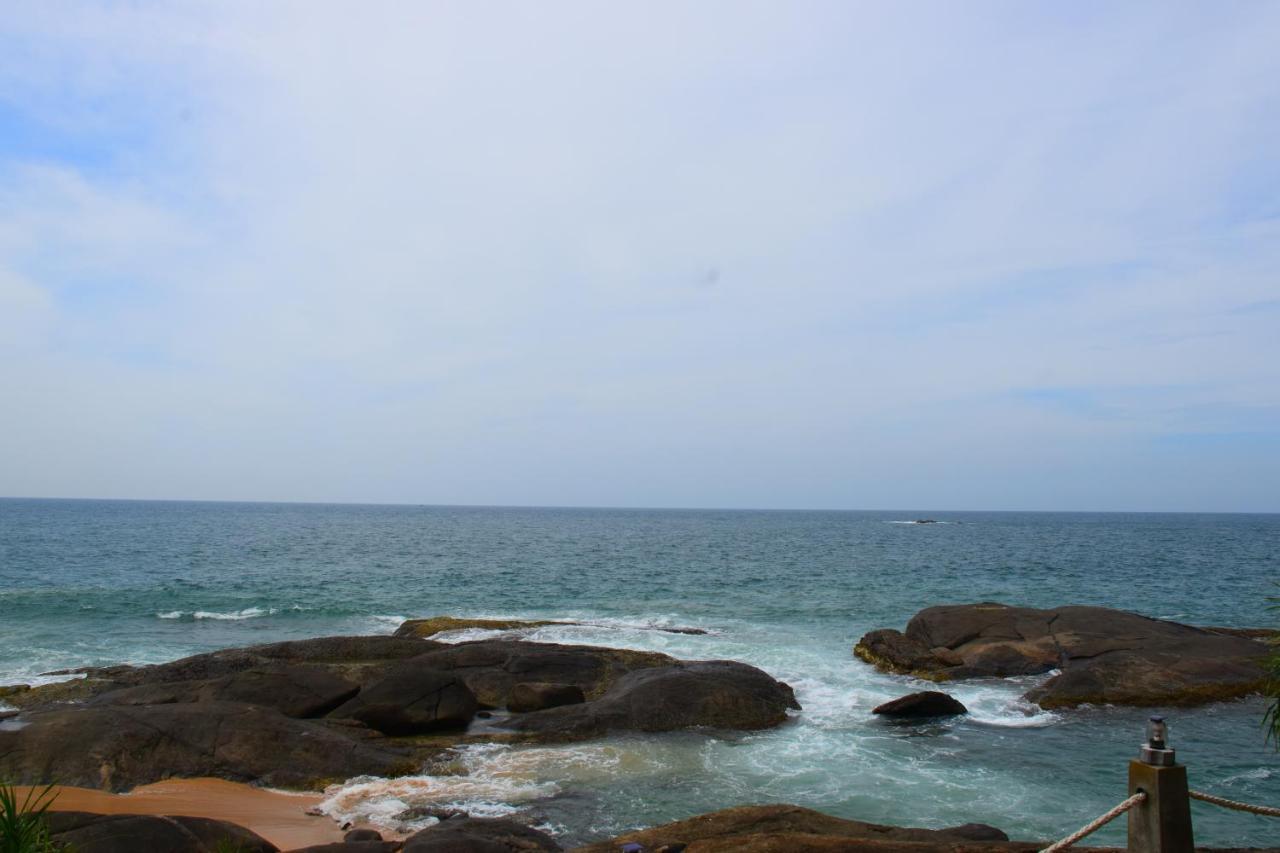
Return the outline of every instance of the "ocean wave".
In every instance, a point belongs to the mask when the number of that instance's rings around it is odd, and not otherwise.
[[[167,620],[188,620],[197,621],[201,620],[238,621],[273,615],[280,612],[278,608],[270,608],[250,607],[237,611],[223,612],[196,610],[198,611],[187,611],[175,610],[156,614],[156,618]]]

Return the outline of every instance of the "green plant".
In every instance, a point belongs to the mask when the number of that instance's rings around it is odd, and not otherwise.
[[[51,842],[46,814],[56,797],[52,784],[42,789],[30,788],[24,797],[20,797],[16,787],[0,783],[0,853],[55,853],[61,849]]]

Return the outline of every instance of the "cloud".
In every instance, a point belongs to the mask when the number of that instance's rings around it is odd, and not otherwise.
[[[0,149],[0,275],[39,321],[0,321],[5,345],[24,338],[0,371],[0,393],[34,403],[0,430],[0,493],[443,502],[660,505],[1263,508],[1211,471],[1236,459],[1229,441],[1200,452],[1201,477],[1171,489],[1160,471],[1169,435],[1257,428],[1252,412],[1276,406],[1278,351],[1267,321],[1280,263],[1280,165],[1280,62],[1273,49],[1280,13],[1264,5],[1216,10],[1084,7],[1063,11],[992,3],[975,11],[836,4],[377,4],[354,14],[342,4],[84,5],[73,15],[33,7],[0,23],[0,126],[23,129]],[[1080,389],[1126,411],[1123,420],[1018,396],[1029,388]],[[1216,407],[1214,419],[1178,418],[1179,407]],[[1263,462],[1244,475],[1258,481],[1277,472]],[[1166,400],[1130,390],[1173,387]]]

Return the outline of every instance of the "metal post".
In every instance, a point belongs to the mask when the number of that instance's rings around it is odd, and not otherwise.
[[[1145,791],[1146,799],[1128,812],[1128,853],[1195,853],[1186,768],[1176,763],[1174,750],[1165,743],[1166,728],[1162,718],[1152,717],[1148,729],[1148,740],[1140,750],[1140,760],[1131,760],[1129,767],[1129,795]]]

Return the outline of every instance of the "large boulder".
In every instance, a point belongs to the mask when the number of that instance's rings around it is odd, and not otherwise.
[[[402,853],[514,853],[520,851],[553,853],[562,849],[549,835],[511,820],[500,819],[457,818],[440,823],[419,832],[407,840]]]
[[[924,691],[907,695],[880,705],[874,708],[872,713],[893,718],[927,718],[967,714],[967,709],[962,703],[945,693],[938,691]]]
[[[504,723],[513,730],[545,740],[559,741],[588,738],[615,731],[661,732],[698,727],[751,730],[776,726],[787,719],[787,709],[800,709],[791,688],[755,667],[732,661],[678,662],[666,667],[643,669],[625,675],[598,699],[582,704],[558,707],[516,716]]]
[[[520,682],[544,682],[574,685],[581,689],[587,698],[599,697],[622,676],[639,669],[671,666],[677,662],[674,658],[658,653],[575,645],[537,643],[506,639],[497,639],[442,646],[417,657],[411,662],[414,666],[454,673],[464,681],[484,708],[508,707],[512,688]]]
[[[360,692],[359,686],[321,667],[308,664],[271,663],[212,679],[141,684],[100,694],[91,701],[91,705],[146,705],[222,701],[238,702],[272,708],[289,717],[308,718],[323,716]]]
[[[48,821],[54,849],[73,849],[78,853],[218,853],[225,850],[235,850],[241,853],[276,853],[277,847],[248,829],[223,821],[197,817],[85,813],[81,812],[50,812]]]
[[[932,830],[888,826],[838,818],[808,809],[789,805],[760,805],[736,807],[644,830],[630,832],[616,838],[577,849],[574,853],[615,853],[625,843],[639,843],[647,850],[656,850],[668,845],[684,844],[697,853],[789,853],[795,851],[849,851],[854,850],[889,851],[964,850],[969,853],[987,850],[1013,851],[1038,849],[1036,845],[1002,842],[1003,833],[994,828],[975,824],[943,830]]]
[[[1262,690],[1268,677],[1263,663],[1269,649],[1261,639],[1233,632],[1200,628],[1100,607],[1069,606],[1046,610],[984,603],[931,607],[912,617],[904,634],[890,629],[868,632],[855,648],[856,656],[889,672],[907,673],[934,680],[1031,675],[1058,669],[1062,672],[1028,695],[1045,708],[1069,707],[1081,704],[1184,705],[1237,698]]]
[[[316,722],[292,719],[267,708],[237,703],[205,702],[146,706],[125,705],[59,708],[25,713],[18,728],[0,731],[0,777],[18,784],[57,783],[119,791],[168,778],[210,776],[287,788],[318,788],[330,782],[360,775],[396,776],[416,769],[403,752],[344,735]]]
[[[384,734],[396,736],[421,734],[440,730],[465,729],[477,710],[476,698],[457,674],[425,668],[411,661],[395,668],[380,680],[368,686],[332,713],[332,717],[355,719]]]

